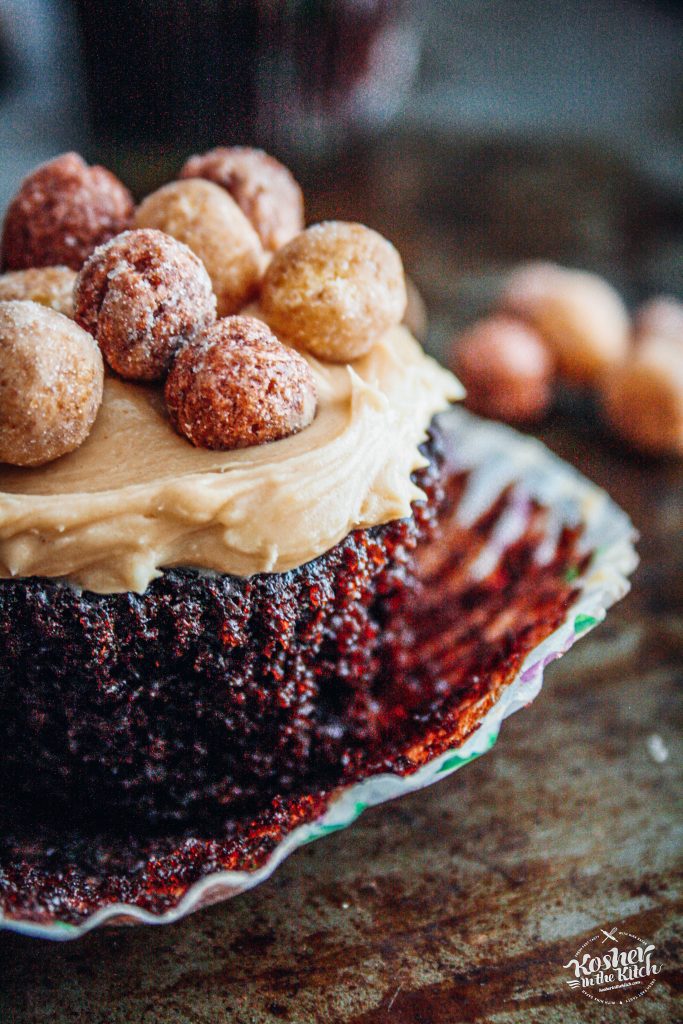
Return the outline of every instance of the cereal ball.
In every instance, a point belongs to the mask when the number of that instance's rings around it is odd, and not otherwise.
[[[523,266],[510,277],[502,295],[500,305],[503,311],[524,318],[543,336],[555,353],[560,374],[568,380],[581,384],[591,384],[607,370],[622,361],[628,353],[630,328],[628,313],[619,295],[609,284],[597,275],[581,271],[569,270],[546,263]]]
[[[480,414],[510,422],[528,422],[542,418],[551,406],[554,360],[545,343],[533,329],[522,322],[503,316],[494,316],[475,324],[455,341],[451,349],[449,361],[467,390],[466,405]]]
[[[116,177],[101,166],[88,166],[77,153],[66,153],[39,167],[26,178],[7,210],[2,239],[2,263],[4,269],[22,269],[41,266],[62,265],[77,270],[96,247],[130,226],[134,208],[131,194]]]
[[[320,358],[334,362],[347,362],[365,355],[386,330],[401,322],[406,306],[406,288],[402,262],[395,248],[378,233],[360,224],[340,222],[325,222],[308,228],[275,254],[265,274],[261,294],[261,305],[267,319],[282,338]]]
[[[214,321],[216,302],[208,275],[202,263],[188,247],[160,231],[150,229],[124,232],[96,250],[81,270],[75,288],[75,317],[78,323],[96,337],[107,363],[125,379],[153,382],[164,377],[178,348]]]
[[[264,253],[257,234],[232,197],[223,189],[211,182],[196,178],[167,184],[147,197],[138,209],[136,215],[136,226],[142,228],[159,228],[190,247],[204,264],[211,280],[217,299],[218,316],[224,316],[236,312],[256,294],[263,269]]]
[[[33,268],[21,271],[9,272],[0,276],[0,301],[17,300],[29,300],[50,307],[67,316],[73,317],[73,291],[77,272],[63,266]]]
[[[169,415],[176,429],[197,447],[226,450],[246,447],[276,440],[298,432],[311,423],[315,415],[317,399],[311,370],[303,358],[293,350],[281,344],[264,323],[251,317],[234,316],[218,321],[178,354],[167,379],[165,393]]]
[[[191,156],[181,170],[180,178],[202,178],[211,181],[227,190],[253,225],[266,249],[274,252],[296,236],[304,228],[304,201],[301,189],[289,170],[277,160],[260,149],[237,147],[218,147],[203,154]]]
[[[630,358],[612,371],[603,383],[602,400],[607,419],[615,432],[637,449],[653,455],[683,455],[683,350],[671,344],[669,339],[652,336],[642,348],[637,348]]]
[[[19,466],[37,466],[51,461],[77,448],[89,434],[102,400],[104,371],[101,354],[94,339],[71,320],[48,307],[29,301],[0,301],[0,461]]]
[[[652,337],[665,338],[678,345],[683,347],[683,303],[672,297],[660,296],[646,303],[638,310],[635,320],[635,331],[636,341],[641,342]]]

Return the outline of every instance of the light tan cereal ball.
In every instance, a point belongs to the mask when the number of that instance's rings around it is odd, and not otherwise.
[[[637,311],[635,319],[635,335],[638,342],[643,342],[652,337],[665,338],[683,348],[683,303],[675,298],[667,296],[659,296],[647,302]]]
[[[509,422],[529,422],[543,417],[548,410],[552,399],[554,360],[547,347],[536,331],[524,322],[503,316],[492,316],[475,324],[453,342],[448,361],[466,388],[466,405],[480,414]]]
[[[638,450],[654,455],[683,455],[683,350],[675,346],[666,338],[651,337],[642,348],[637,348],[631,358],[613,370],[605,379],[602,392],[602,400],[607,419],[616,433]]]
[[[8,272],[0,276],[0,301],[17,300],[30,300],[51,308],[69,317],[73,317],[73,291],[76,278],[76,271],[64,266],[33,268],[21,271]]]
[[[406,285],[401,259],[394,246],[376,232],[360,224],[330,221],[308,228],[275,254],[265,274],[261,295],[263,313],[279,335],[296,346],[332,362],[347,362],[365,355],[384,332],[401,321],[406,307]]]
[[[256,294],[264,266],[264,254],[258,235],[233,198],[218,185],[200,178],[195,178],[167,184],[147,197],[136,211],[135,221],[138,228],[157,228],[187,245],[203,262],[210,277],[217,300],[217,310],[220,317],[237,312]]]
[[[56,311],[31,301],[0,301],[0,461],[19,466],[37,466],[51,461],[77,448],[89,434],[102,400],[104,374],[101,353],[94,339],[74,322]]]
[[[175,428],[195,446],[211,449],[230,450],[274,441],[298,432],[314,419],[317,402],[314,380],[310,368],[301,355],[281,343],[263,322],[251,317],[233,316],[218,321],[178,354],[166,381],[165,394],[168,411]]]
[[[544,263],[525,265],[511,275],[501,297],[500,308],[505,312],[522,317],[532,324],[551,346],[555,354],[560,375],[570,381],[580,384],[591,384],[626,357],[629,348],[630,324],[626,307],[617,292],[598,275],[578,270],[571,270]]]
[[[181,170],[180,178],[203,178],[214,182],[229,192],[257,231],[265,248],[274,252],[296,236],[304,228],[304,203],[301,189],[289,170],[273,157],[259,149],[237,146],[233,147],[218,147],[207,152],[190,157]]]

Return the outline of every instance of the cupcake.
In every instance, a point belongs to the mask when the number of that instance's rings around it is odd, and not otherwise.
[[[0,302],[0,787],[16,813],[70,818],[82,824],[197,822],[206,813],[255,814],[277,795],[294,792],[312,779],[333,784],[354,752],[373,743],[382,721],[383,674],[399,660],[407,637],[390,623],[416,588],[415,551],[437,525],[444,474],[437,415],[462,395],[457,380],[426,355],[402,322],[406,293],[401,259],[388,241],[362,225],[330,222],[299,231],[272,254],[262,245],[263,223],[255,226],[226,187],[198,176],[174,181],[143,201],[124,231],[100,244],[95,236],[75,281],[72,317],[20,295]],[[257,205],[271,217],[269,239],[294,218],[278,192]],[[70,220],[51,217],[47,251],[60,251]],[[73,210],[78,224],[89,224],[89,210]],[[26,236],[36,213],[24,206]],[[3,251],[4,266],[16,266],[12,252]],[[269,188],[261,169],[257,189]],[[36,248],[35,267],[46,264]]]

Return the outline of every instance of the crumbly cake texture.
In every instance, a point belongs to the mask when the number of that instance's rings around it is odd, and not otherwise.
[[[240,814],[255,811],[276,794],[295,790],[307,778],[338,770],[355,748],[371,741],[380,723],[374,685],[381,683],[381,666],[401,656],[391,649],[398,639],[384,627],[393,609],[411,593],[414,547],[430,530],[440,502],[440,438],[436,427],[425,449],[432,461],[415,476],[428,497],[411,518],[352,533],[326,554],[290,572],[245,578],[201,574],[186,569],[168,570],[142,594],[93,595],[40,577],[1,582],[0,588],[0,720],[0,789],[38,816],[42,811],[87,823],[184,820],[220,806]]]

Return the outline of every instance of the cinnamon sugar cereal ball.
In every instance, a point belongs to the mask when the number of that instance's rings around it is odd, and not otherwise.
[[[492,316],[475,324],[453,342],[448,361],[466,388],[466,405],[480,414],[509,422],[528,422],[542,418],[548,410],[552,399],[554,360],[541,338],[532,328],[520,321],[505,316]]]
[[[203,154],[191,156],[181,170],[180,178],[204,178],[228,190],[257,232],[264,247],[274,252],[296,236],[304,228],[304,203],[302,190],[289,170],[277,160],[260,149],[239,146],[229,148],[220,146]]]
[[[197,447],[224,450],[242,448],[276,440],[298,432],[311,423],[315,415],[317,399],[312,373],[306,361],[295,351],[281,344],[264,323],[251,317],[234,316],[218,321],[179,353],[166,380],[165,395],[170,418],[176,429]]]
[[[26,270],[10,272],[0,275],[0,301],[17,300],[29,300],[50,307],[67,316],[73,317],[73,291],[77,272],[63,266],[50,267],[31,268]]]
[[[636,348],[630,358],[611,372],[604,380],[602,390],[602,403],[607,418],[614,431],[636,449],[657,456],[683,456],[683,349],[664,337],[651,336],[643,345]]]
[[[148,229],[124,232],[96,250],[81,270],[75,288],[75,317],[78,323],[96,337],[107,363],[123,377],[131,380],[150,381],[164,378],[177,349],[214,321],[216,302],[209,277],[201,261],[188,247],[160,231]]]
[[[308,228],[275,254],[265,274],[261,295],[262,309],[275,330],[284,339],[322,359],[337,362],[346,362],[364,356],[386,330],[401,322],[406,306],[406,284],[401,259],[395,248],[378,233],[360,224],[341,222],[325,222]]]
[[[96,247],[130,226],[134,208],[131,194],[116,177],[102,166],[88,166],[78,154],[69,152],[37,168],[23,182],[6,213],[2,238],[2,269],[22,269],[41,266],[62,265],[77,270]]]
[[[186,244],[203,262],[211,280],[217,299],[218,316],[225,316],[236,312],[255,295],[262,274],[264,255],[258,235],[231,196],[223,189],[211,182],[196,178],[167,184],[147,197],[138,209],[136,215],[136,226],[140,228],[158,228]]]
[[[547,263],[533,263],[522,267],[510,276],[501,298],[500,307],[504,312],[519,316],[526,320],[543,336],[555,353],[560,374],[568,380],[581,384],[590,384],[625,358],[629,348],[630,324],[626,308],[618,293],[603,279],[592,273],[567,269]]]
[[[70,319],[47,307],[31,301],[0,301],[0,461],[19,466],[37,466],[51,461],[77,448],[89,434],[102,400],[103,384],[103,366],[101,354],[93,338]]]

